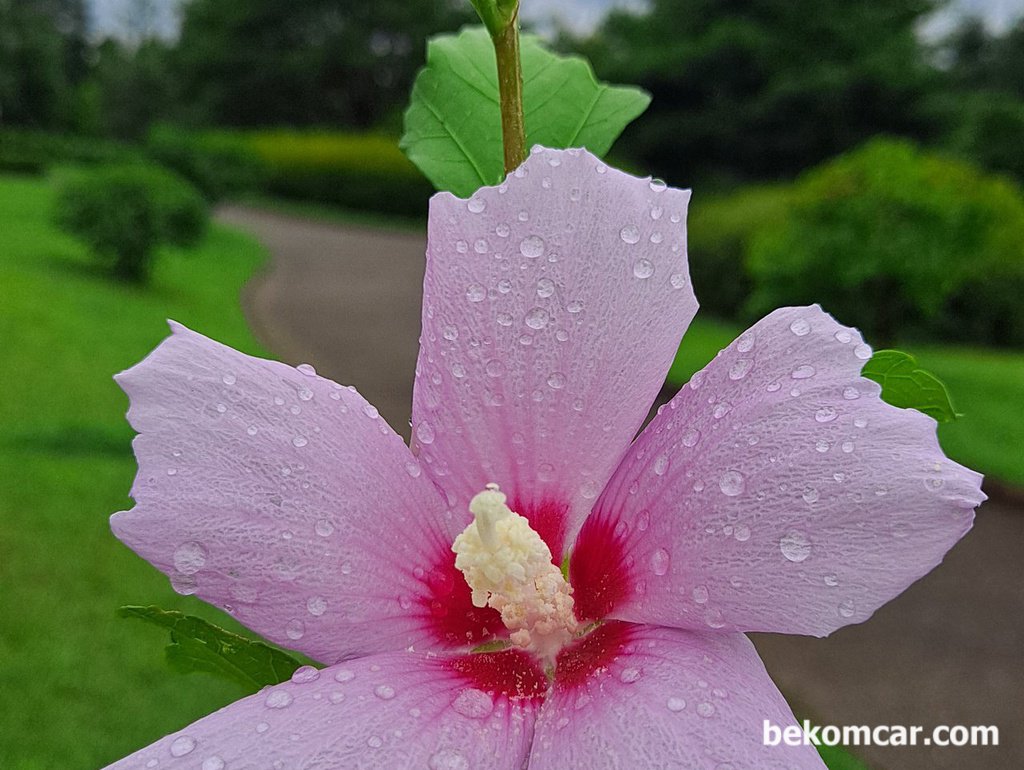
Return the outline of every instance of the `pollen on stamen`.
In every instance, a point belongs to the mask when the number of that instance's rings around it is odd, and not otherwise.
[[[572,589],[554,563],[549,548],[525,518],[509,508],[506,497],[495,484],[488,484],[485,490],[475,496],[468,506],[475,519],[455,540],[452,549],[456,554],[455,565],[463,574],[471,590],[473,605],[479,607],[489,606],[499,611],[513,644],[551,661],[561,648],[576,636],[578,627],[573,610]]]

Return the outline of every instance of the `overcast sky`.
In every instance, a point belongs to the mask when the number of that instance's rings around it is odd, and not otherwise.
[[[545,24],[555,20],[578,32],[592,29],[611,6],[639,7],[645,0],[522,0],[523,15]],[[152,15],[152,27],[164,35],[173,35],[176,28],[176,9],[182,0],[90,0],[96,32],[101,35],[122,33],[127,27],[133,8],[146,7]],[[957,14],[970,13],[983,16],[994,30],[1002,30],[1024,13],[1024,0],[953,0],[952,5]],[[936,21],[931,28],[938,32],[951,26],[948,17]]]

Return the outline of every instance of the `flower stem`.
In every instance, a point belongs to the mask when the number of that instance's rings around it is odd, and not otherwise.
[[[496,54],[504,151],[504,165],[506,173],[510,173],[526,160],[526,144],[523,99],[523,82],[520,53],[518,15],[517,11],[502,29],[492,36]]]

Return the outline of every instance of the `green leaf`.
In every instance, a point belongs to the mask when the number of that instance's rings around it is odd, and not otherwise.
[[[954,409],[949,392],[944,384],[932,374],[918,367],[917,361],[912,355],[896,350],[880,350],[875,353],[862,369],[863,376],[882,385],[881,398],[893,406],[916,409],[934,418],[939,422],[951,422],[959,416]]]
[[[458,35],[441,35],[429,40],[426,66],[420,70],[413,87],[410,105],[406,112],[402,149],[439,190],[447,190],[465,198],[482,186],[498,184],[504,177],[502,138],[496,59],[490,38],[484,27],[466,27]],[[552,148],[585,147],[598,156],[603,156],[624,128],[647,108],[651,97],[639,88],[608,85],[597,81],[589,64],[581,57],[556,55],[545,48],[537,37],[526,35],[521,40],[525,121],[528,145],[540,144]]]
[[[286,681],[301,664],[294,657],[263,642],[252,640],[228,631],[197,617],[186,615],[178,611],[167,611],[155,606],[125,606],[118,609],[119,617],[137,618],[170,630],[171,642],[166,649],[167,659],[172,668],[181,673],[200,671],[221,675],[238,683],[253,693],[265,686]]]
[[[818,745],[816,747],[822,759],[829,770],[868,770],[867,766],[841,746],[830,746]]]

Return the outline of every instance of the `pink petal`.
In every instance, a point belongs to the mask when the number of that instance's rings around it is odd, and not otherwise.
[[[472,608],[468,588],[456,571],[450,547],[455,532],[442,500],[404,443],[361,396],[312,373],[246,356],[173,323],[173,334],[141,363],[117,377],[131,400],[129,419],[139,434],[133,442],[140,469],[131,493],[137,506],[112,518],[114,534],[169,576],[179,592],[198,594],[273,641],[327,662],[378,650],[473,644],[504,630],[496,612]]]
[[[979,475],[947,459],[937,444],[934,420],[917,411],[894,408],[879,400],[879,386],[858,374],[871,352],[856,331],[842,326],[817,307],[780,309],[759,322],[696,375],[639,437],[606,490],[581,534],[571,562],[578,609],[584,616],[605,616],[680,627],[825,635],[844,625],[860,622],[931,569],[971,527],[974,509],[983,499]]]
[[[455,658],[405,653],[389,653],[340,664],[321,671],[308,667],[299,669],[291,682],[269,688],[229,706],[110,766],[115,769],[140,768],[226,770],[237,768],[419,768],[439,770],[466,770],[477,767],[520,769],[528,753],[535,717],[548,682],[519,652]]]
[[[489,482],[499,483],[514,509],[530,519],[557,556],[581,523],[643,419],[664,378],[682,334],[696,310],[686,264],[685,217],[689,193],[614,171],[585,151],[538,150],[500,187],[482,189],[467,202],[442,192],[431,200],[422,336],[413,403],[413,447],[456,511],[468,522],[467,502]]]
[[[600,627],[571,650],[562,653],[553,693],[540,710],[531,755],[530,770],[621,770],[627,768],[715,768],[737,770],[824,769],[824,765],[813,747],[764,746],[763,721],[782,727],[795,725],[791,710],[768,676],[751,643],[741,634],[709,634],[613,622]]]

